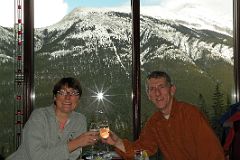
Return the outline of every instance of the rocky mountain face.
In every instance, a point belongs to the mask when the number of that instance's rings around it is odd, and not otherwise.
[[[64,76],[74,76],[81,80],[84,90],[80,110],[91,117],[91,112],[95,110],[98,105],[103,105],[102,103],[97,101],[93,95],[96,91],[105,91],[106,98],[103,102],[105,108],[108,112],[110,117],[116,115],[111,118],[113,123],[118,122],[116,128],[128,132],[132,129],[125,127],[131,124],[131,95],[132,53],[132,25],[131,14],[116,12],[89,10],[78,8],[65,17],[58,23],[48,27],[44,28],[35,29],[35,75],[36,107],[42,107],[52,103],[52,86],[58,79]],[[142,99],[142,110],[144,115],[143,120],[150,114],[154,107],[150,107],[144,91],[144,81],[148,72],[155,70],[165,70],[173,77],[173,81],[177,86],[177,98],[197,104],[199,95],[202,94],[206,101],[209,110],[211,111],[212,98],[216,83],[220,83],[222,92],[224,93],[225,97],[229,96],[233,87],[233,37],[215,31],[207,30],[199,30],[187,27],[178,22],[153,18],[148,16],[141,15],[140,23],[141,53]],[[4,110],[1,114],[12,114],[12,109],[5,110],[14,106],[14,100],[11,96],[14,84],[14,57],[13,52],[15,45],[13,29],[0,27],[0,59],[1,91],[0,110]]]

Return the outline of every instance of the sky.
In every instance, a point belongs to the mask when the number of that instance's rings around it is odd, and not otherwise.
[[[232,25],[232,5],[231,0],[169,0],[140,0],[141,6],[141,13],[158,16],[163,18],[164,17],[170,18],[182,14],[180,15],[186,14],[186,16],[196,15],[204,18],[207,17],[213,16],[215,20],[224,25]],[[123,11],[127,9],[130,10],[131,0],[34,0],[34,4],[35,8],[34,11],[34,15],[35,19],[34,24],[36,28],[45,27],[56,23],[61,20],[64,16],[77,7],[93,7],[98,8],[102,7],[113,8],[113,10],[118,10]],[[14,27],[14,0],[1,0],[0,5],[0,26],[9,27]]]

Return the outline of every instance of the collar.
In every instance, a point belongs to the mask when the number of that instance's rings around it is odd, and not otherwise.
[[[53,103],[49,109],[49,111],[50,117],[53,119],[51,120],[57,121],[57,119],[55,111],[55,106]],[[69,121],[68,124],[71,120],[72,118],[73,120],[74,113],[73,112],[75,111],[73,111],[69,114],[68,121]]]
[[[169,120],[170,119],[175,116],[175,115],[177,111],[177,100],[174,98],[173,98],[171,110],[169,116],[169,117],[170,118],[166,119],[163,114],[162,114],[159,110],[157,114],[160,115],[157,117],[161,117],[162,120]]]
[[[173,98],[171,112],[170,113],[170,117],[174,117],[177,111],[177,100],[174,98]]]

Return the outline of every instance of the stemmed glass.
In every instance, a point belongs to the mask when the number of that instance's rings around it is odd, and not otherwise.
[[[107,139],[109,136],[110,129],[109,125],[108,120],[105,119],[99,122],[99,131],[100,135],[103,139]],[[109,147],[106,143],[105,145],[106,149],[106,153],[104,157],[106,159],[110,159],[112,158],[109,151]]]
[[[96,118],[98,123],[99,129],[99,133],[101,138],[106,139],[108,138],[110,133],[108,132],[110,132],[109,121],[108,121],[106,113],[101,109],[96,111]],[[107,150],[105,151],[104,151],[100,154],[103,154],[103,158],[107,160],[110,159],[111,159],[111,157],[109,153],[109,146],[105,143],[103,147]]]
[[[89,131],[98,132],[99,132],[99,127],[97,123],[95,122],[91,122],[89,127]],[[95,158],[94,157],[93,151],[94,149],[94,145],[91,145],[91,159]]]
[[[100,134],[100,135],[103,139],[107,139],[109,136],[109,132],[110,130],[108,120],[103,120],[99,122],[99,126],[100,130],[99,128]]]

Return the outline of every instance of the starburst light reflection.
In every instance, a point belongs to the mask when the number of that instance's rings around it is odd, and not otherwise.
[[[91,95],[90,97],[93,99],[89,105],[88,103],[88,106],[92,106],[91,109],[98,110],[103,110],[108,112],[109,111],[114,108],[109,109],[114,106],[116,105],[110,100],[112,98],[110,97],[126,96],[131,96],[125,93],[123,94],[110,94],[110,91],[111,87],[104,87],[104,85],[103,85],[100,87],[95,84],[94,87],[95,88],[88,88],[89,91]]]
[[[104,96],[105,95],[101,92],[96,94],[98,95],[97,96],[98,100],[103,100]]]
[[[89,88],[88,89],[91,93],[92,94],[91,98],[93,98],[93,101],[88,105],[91,106],[95,106],[94,108],[97,110],[108,110],[108,108],[105,108],[111,106],[106,104],[109,103],[113,105],[115,105],[108,99],[106,98],[113,95],[110,95],[106,93],[109,91],[110,87],[109,87],[105,89],[104,88],[103,84],[102,87],[99,89],[95,83],[95,85],[94,90]]]

